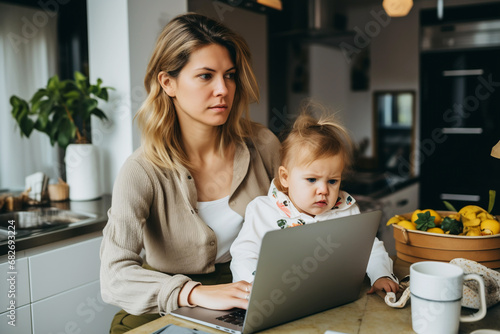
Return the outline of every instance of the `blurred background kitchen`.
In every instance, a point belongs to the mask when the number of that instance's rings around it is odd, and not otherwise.
[[[66,1],[4,0],[0,2],[2,44],[0,91],[1,97],[0,188],[23,190],[26,175],[41,171],[55,181],[61,173],[63,152],[50,145],[47,136],[36,132],[28,139],[21,137],[10,114],[9,97],[14,94],[27,99],[54,74],[67,79],[77,70],[90,75],[91,81],[101,77],[106,84],[115,88],[103,109],[111,120],[92,124],[93,142],[100,150],[101,193],[110,193],[114,179],[122,163],[141,143],[132,117],[145,96],[142,82],[146,64],[157,34],[169,19],[181,12],[196,11],[218,19],[241,33],[250,45],[261,94],[261,102],[252,106],[251,113],[253,119],[266,125],[277,134],[293,119],[303,98],[311,97],[331,108],[350,130],[357,145],[355,172],[352,178],[345,180],[344,187],[357,196],[362,207],[383,207],[389,217],[397,211],[407,212],[419,207],[444,208],[442,201],[446,200],[459,207],[467,203],[488,207],[488,190],[500,188],[499,161],[490,156],[491,149],[500,138],[499,86],[500,72],[500,1],[430,0],[410,1],[405,13],[390,17],[383,8],[382,1],[368,0],[307,1],[303,0],[272,1],[234,0],[218,2],[206,0],[172,1],[120,1],[74,0]]]
[[[422,208],[445,210],[443,200],[459,208],[469,203],[488,208],[489,190],[500,190],[500,160],[491,156],[492,148],[500,139],[500,0],[386,0],[384,9],[382,0],[230,0],[222,1],[200,0],[0,0],[0,188],[4,193],[25,191],[27,176],[41,171],[53,182],[64,175],[63,151],[51,145],[47,135],[34,131],[30,138],[22,138],[11,113],[10,96],[15,95],[28,99],[56,73],[62,79],[72,78],[75,70],[89,75],[92,83],[101,77],[106,86],[114,87],[108,103],[99,104],[110,120],[92,123],[92,142],[99,152],[100,200],[88,203],[68,202],[67,208],[91,213],[87,218],[97,217],[93,237],[80,235],[88,230],[38,240],[36,244],[17,244],[27,249],[23,263],[30,264],[31,297],[26,297],[25,311],[33,315],[33,328],[52,330],[83,328],[85,332],[100,332],[115,309],[99,302],[98,266],[99,232],[103,225],[114,180],[123,162],[140,144],[140,136],[132,117],[144,99],[143,77],[157,34],[172,17],[187,11],[195,11],[215,18],[242,34],[250,46],[261,95],[260,103],[251,106],[251,118],[267,126],[278,135],[294,118],[303,99],[310,97],[328,106],[348,127],[356,144],[356,162],[351,177],[343,181],[343,187],[356,197],[362,210],[382,209],[385,214],[378,233],[391,255],[395,255],[393,232],[384,225],[388,217]],[[83,274],[76,274],[79,267],[32,281],[37,269],[43,275],[84,261],[89,263]],[[50,257],[28,249],[50,243],[53,250],[64,250],[62,259]],[[53,309],[68,313],[63,323],[46,321]],[[53,281],[56,277],[62,278],[37,295],[35,282]],[[74,248],[56,243],[69,236],[79,239]],[[30,253],[45,261],[33,262]],[[492,211],[500,213],[500,203]],[[49,262],[57,265],[51,272]]]

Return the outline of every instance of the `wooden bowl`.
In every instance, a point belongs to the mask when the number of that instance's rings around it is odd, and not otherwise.
[[[65,201],[69,199],[69,187],[65,182],[64,184],[60,183],[58,184],[50,184],[48,187],[48,191],[49,197],[51,201]]]
[[[415,230],[408,230],[396,224],[392,224],[394,234],[397,257],[404,261],[412,263],[429,260],[447,262],[455,258],[464,258],[478,262],[489,268],[500,268],[500,234],[488,236],[478,236],[474,237],[445,234],[438,234]],[[437,211],[442,217],[457,212],[445,211]],[[412,212],[400,215],[411,221]]]

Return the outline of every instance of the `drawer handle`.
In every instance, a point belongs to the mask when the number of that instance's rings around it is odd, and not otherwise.
[[[443,128],[442,131],[443,134],[482,134],[483,130],[482,128]]]
[[[395,204],[399,207],[401,207],[406,205],[410,202],[409,201],[408,199],[404,199],[399,201]]]
[[[481,75],[485,72],[484,71],[483,69],[470,69],[468,70],[447,70],[443,71],[443,76],[470,76]]]
[[[480,196],[478,195],[457,194],[452,194],[443,193],[439,196],[443,200],[449,200],[468,201],[479,202],[480,200]]]

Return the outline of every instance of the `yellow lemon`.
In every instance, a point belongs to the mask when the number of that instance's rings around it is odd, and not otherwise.
[[[411,217],[411,222],[414,223],[415,223],[418,218],[418,213],[422,213],[422,211],[418,209],[414,211]]]
[[[395,216],[390,218],[386,224],[386,226],[388,226],[396,223],[396,224],[402,220],[405,220],[405,218],[399,215],[395,215]]]
[[[423,210],[425,213],[426,211],[430,212],[430,215],[435,217],[434,223],[437,225],[440,225],[443,219],[435,210],[429,209]]]
[[[497,221],[492,219],[488,219],[483,221],[482,221],[480,225],[481,234],[484,235],[490,235],[499,234],[500,232],[500,223]]]
[[[469,218],[465,216],[464,215],[462,221],[464,226],[479,226],[481,222],[481,219],[477,218]]]
[[[429,212],[431,217],[432,216],[435,217],[434,221],[435,225],[440,225],[443,219],[436,211],[431,209],[419,210],[418,209],[414,211],[411,218],[411,222],[416,223],[416,221],[418,218],[418,214],[421,213]]]
[[[482,221],[488,219],[487,214],[487,212],[482,212],[476,215],[476,217],[480,219]]]
[[[468,205],[460,209],[458,213],[461,215],[466,216],[471,213],[476,214],[487,211],[478,206],[474,205]],[[475,219],[475,216],[474,217]]]
[[[409,230],[416,230],[416,224],[413,223],[407,220],[403,220],[399,222],[398,221],[397,225],[401,226]]]
[[[456,214],[449,214],[448,217],[455,220],[460,221],[460,216],[457,212]]]
[[[472,228],[467,232],[466,236],[481,236],[481,232],[479,228]]]
[[[427,232],[433,233],[444,234],[444,232],[441,228],[435,227],[433,228],[427,229],[426,233]]]

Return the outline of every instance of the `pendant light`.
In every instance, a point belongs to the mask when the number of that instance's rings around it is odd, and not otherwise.
[[[382,5],[387,14],[391,17],[399,17],[406,16],[409,12],[411,9],[413,5],[413,1],[411,0],[384,0]]]

